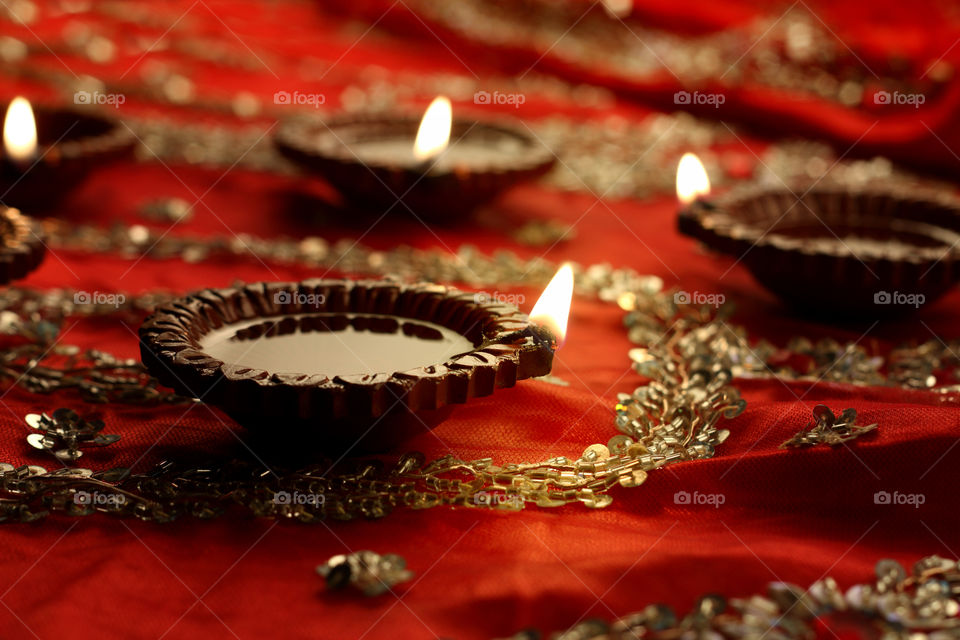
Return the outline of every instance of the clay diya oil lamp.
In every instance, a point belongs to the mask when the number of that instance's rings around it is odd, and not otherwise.
[[[24,277],[40,265],[45,255],[45,248],[42,238],[42,229],[40,224],[14,208],[0,206],[0,284],[5,284]]]
[[[715,199],[709,199],[710,185],[704,168],[693,154],[685,155],[678,168],[677,191],[681,206],[678,221],[679,230],[743,264],[759,283],[793,307],[809,315],[872,318],[912,311],[939,298],[960,280],[960,199],[931,187],[883,184],[852,187],[799,183],[781,187],[751,186],[736,189]]]
[[[398,117],[350,117],[328,121],[291,121],[280,125],[274,141],[281,152],[301,167],[326,179],[346,200],[375,218],[385,214],[394,217],[412,215],[433,222],[455,222],[516,184],[544,175],[555,163],[555,156],[535,139],[518,129],[503,125],[452,119],[450,101],[442,97],[434,100],[421,119]]]
[[[0,161],[0,201],[27,211],[43,211],[55,208],[65,194],[82,182],[93,168],[118,160],[132,157],[136,141],[131,131],[118,122],[92,112],[62,108],[40,106],[35,110],[25,98],[18,97],[11,102],[6,112],[3,128],[3,147]]]
[[[385,281],[309,280],[297,283],[259,283],[235,288],[206,290],[158,308],[140,329],[142,361],[163,384],[222,409],[239,423],[251,429],[304,433],[331,447],[352,446],[365,435],[379,448],[441,422],[454,406],[514,385],[518,380],[549,374],[554,353],[565,332],[573,284],[572,270],[565,266],[551,282],[529,317],[510,305],[484,301],[473,294],[433,284],[404,285]]]

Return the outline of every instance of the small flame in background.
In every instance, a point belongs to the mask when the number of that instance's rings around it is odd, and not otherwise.
[[[6,112],[3,129],[3,144],[5,155],[15,162],[29,162],[34,158],[37,148],[37,133],[35,117],[30,103],[26,98],[18,96],[12,100]]]
[[[564,264],[551,280],[529,314],[530,321],[538,325],[548,328],[556,336],[558,348],[563,343],[566,337],[568,320],[574,285],[574,277],[572,267],[568,264]]]
[[[710,195],[710,182],[704,166],[696,155],[692,153],[685,153],[679,163],[676,178],[676,190],[679,201],[684,205],[689,205],[699,197]]]
[[[615,18],[624,18],[630,15],[633,9],[633,0],[602,0],[602,5],[609,15]]]
[[[449,99],[443,96],[439,96],[433,100],[425,112],[420,124],[414,145],[413,152],[417,160],[426,160],[434,157],[447,148],[450,136],[452,123],[452,107]]]

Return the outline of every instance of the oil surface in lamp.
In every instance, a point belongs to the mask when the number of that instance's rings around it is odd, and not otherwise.
[[[564,264],[551,280],[529,314],[529,318],[531,322],[549,329],[556,337],[558,346],[564,342],[566,335],[574,284],[573,270],[569,264]]]
[[[22,97],[17,96],[9,105],[5,115],[3,130],[3,144],[5,156],[14,163],[21,164],[31,162],[36,155],[37,143],[37,134],[35,117],[29,101]]]
[[[401,331],[385,332],[359,331],[350,325],[336,331],[315,331],[273,335],[266,339],[242,340],[235,337],[245,328],[258,324],[262,320],[250,320],[213,331],[202,338],[202,348],[213,356],[225,362],[272,372],[295,372],[330,376],[364,374],[393,373],[442,362],[456,354],[470,351],[474,344],[461,334],[442,326],[424,321],[416,321],[417,325],[429,328],[436,335],[436,339],[425,340]],[[357,314],[367,318],[390,318],[371,314]],[[292,314],[291,318],[301,319],[308,316]],[[323,317],[324,313],[309,317]]]
[[[418,160],[427,160],[442,152],[448,146],[452,124],[452,107],[449,99],[443,96],[439,96],[433,100],[425,112],[420,124],[413,149],[414,156]]]
[[[678,164],[676,179],[676,189],[678,200],[684,205],[690,204],[700,197],[710,195],[710,185],[707,173],[699,158],[694,153],[685,153]]]

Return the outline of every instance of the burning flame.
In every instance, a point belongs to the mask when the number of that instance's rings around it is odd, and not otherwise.
[[[414,145],[413,152],[417,160],[427,160],[442,152],[448,146],[452,123],[452,107],[449,99],[443,96],[439,96],[433,100],[425,112],[420,124]]]
[[[689,205],[699,197],[710,195],[710,182],[704,166],[696,155],[692,153],[687,153],[682,156],[677,169],[676,186],[677,197],[683,205]]]
[[[615,18],[623,18],[628,16],[632,12],[633,6],[633,0],[602,0],[603,5],[608,14]]]
[[[3,142],[5,154],[13,161],[21,163],[31,161],[36,153],[37,145],[37,134],[36,123],[33,111],[29,102],[26,98],[18,96],[12,100],[6,112],[3,128]]]
[[[568,320],[572,297],[574,284],[573,270],[569,264],[564,264],[558,271],[547,286],[529,314],[530,321],[547,328],[556,336],[558,346],[562,344],[566,336]]]

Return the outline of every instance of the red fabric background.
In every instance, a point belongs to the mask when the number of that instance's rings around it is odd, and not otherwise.
[[[960,418],[953,400],[922,393],[768,381],[738,383],[749,403],[746,413],[727,424],[733,433],[716,458],[657,471],[637,490],[614,490],[614,505],[598,512],[574,505],[556,510],[530,508],[519,514],[443,509],[398,512],[381,521],[295,525],[237,516],[160,525],[96,517],[0,527],[0,635],[4,638],[102,637],[173,638],[285,637],[296,638],[494,637],[532,626],[545,630],[563,629],[585,616],[612,618],[660,601],[686,610],[702,592],[749,595],[775,579],[807,585],[829,572],[843,585],[870,579],[876,559],[891,556],[908,563],[931,552],[956,558],[958,518],[954,499]],[[542,252],[514,245],[504,231],[528,216],[577,221],[577,237],[550,250],[546,259],[605,262],[659,275],[671,286],[722,292],[739,305],[737,320],[759,335],[781,341],[795,333],[856,341],[868,326],[825,327],[792,318],[739,267],[717,282],[730,262],[704,254],[675,232],[674,200],[601,202],[588,194],[566,194],[526,185],[484,213],[483,228],[424,229],[420,224],[387,220],[364,237],[365,244],[386,248],[397,242],[446,248],[469,242],[488,252],[504,246],[531,257]],[[450,420],[402,447],[469,459],[490,455],[500,462],[578,455],[588,445],[612,437],[614,396],[641,383],[629,367],[622,311],[579,297],[573,306],[568,339],[553,372],[571,383],[567,388],[530,381],[459,409]],[[244,87],[267,99],[275,90],[297,88],[292,72],[305,52],[336,65],[321,86],[333,96],[371,61],[390,70],[462,72],[454,38],[403,37],[403,2],[382,25],[355,43],[366,27],[329,13],[323,4],[250,2],[148,3],[160,24],[171,24],[186,11],[186,28],[262,53],[281,78],[200,67],[199,93]],[[331,220],[312,220],[282,207],[289,193],[316,190],[309,180],[151,163],[98,170],[59,214],[83,222],[139,221],[135,207],[148,199],[175,195],[192,201],[216,182],[191,221],[177,226],[172,233],[360,236],[366,229]],[[26,447],[23,414],[63,406],[99,412],[123,440],[82,460],[95,468],[133,464],[136,472],[163,458],[244,454],[249,435],[209,409],[88,408],[73,399],[32,396],[15,389],[0,397],[0,460],[54,466],[52,461]],[[98,291],[187,290],[233,282],[320,276],[322,272],[242,261],[193,265],[145,259],[126,275],[131,260],[58,251],[25,283],[38,288],[66,286]],[[363,549],[401,553],[418,575],[392,595],[367,600],[350,594],[327,594],[312,568],[334,554]],[[781,452],[776,447],[806,423],[816,403],[857,408],[864,423],[879,422],[879,432],[846,448]],[[904,339],[954,338],[960,296],[955,292],[908,320],[875,326],[861,342],[874,351]],[[946,50],[958,34],[949,20],[933,21],[911,8],[884,17],[883,44],[891,51],[925,33],[922,61]],[[815,129],[839,141],[857,139],[857,114],[794,105],[787,96],[775,105],[802,131]],[[70,327],[64,341],[136,356],[135,326],[85,320]],[[881,136],[863,149],[953,162],[923,135],[906,133],[896,141]],[[3,29],[33,43],[57,39],[65,19],[54,16],[28,27],[4,23]],[[714,3],[700,3],[700,28],[748,19],[754,9],[746,2],[721,13]],[[880,490],[925,494],[922,507],[874,505],[873,494]],[[680,491],[724,494],[721,508],[674,504],[674,493]],[[837,30],[876,34],[858,27],[865,3],[833,17]],[[631,118],[644,118],[650,108],[622,99],[613,111]],[[497,57],[474,55],[469,64],[478,74],[497,71]],[[651,5],[643,11],[677,23],[687,18],[672,7]],[[66,65],[80,73],[91,63],[49,56],[33,64]],[[523,117],[535,117],[571,106],[533,103]],[[137,59],[123,55],[105,75],[118,74]],[[10,84],[8,90],[44,96],[43,87]],[[205,116],[190,111],[165,109],[164,114],[196,120]],[[152,108],[132,101],[121,114],[143,114]],[[123,34],[123,27],[91,15],[91,22]],[[745,105],[739,116],[748,121],[755,112]]]

